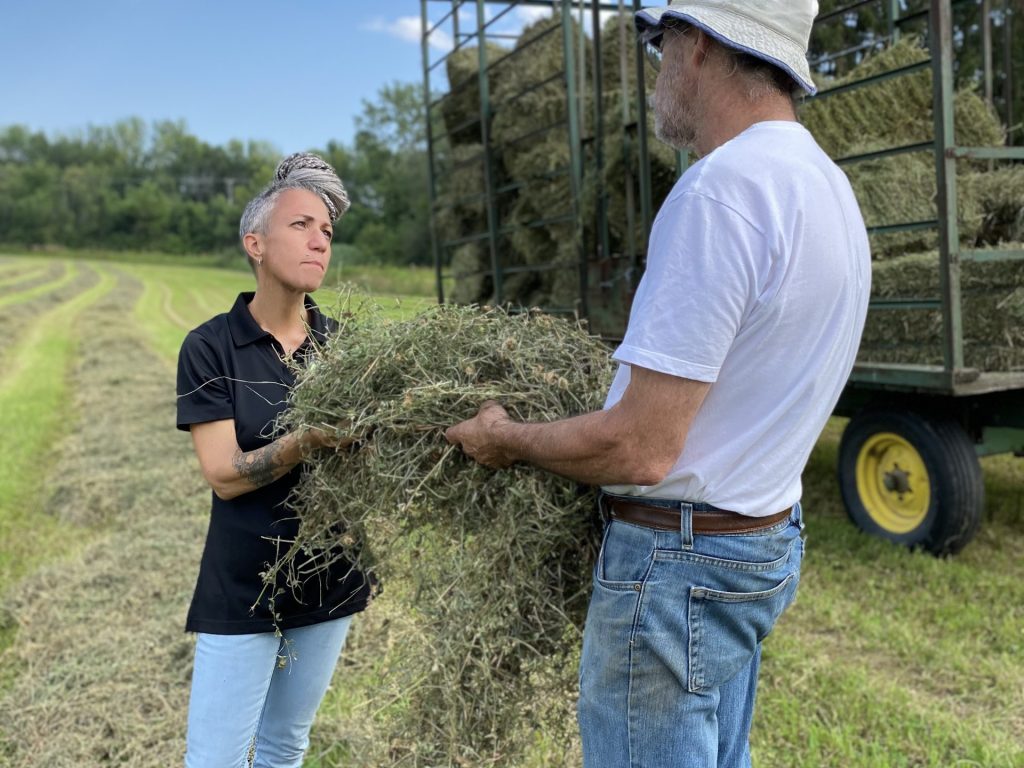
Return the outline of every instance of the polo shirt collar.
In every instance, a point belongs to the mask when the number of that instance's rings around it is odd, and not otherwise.
[[[248,308],[249,303],[253,300],[256,292],[242,292],[238,296],[227,317],[229,329],[235,346],[240,347],[250,344],[265,337],[271,337],[270,333],[261,328],[252,315]],[[308,312],[310,328],[316,341],[322,342],[326,336],[327,330],[327,321],[310,295],[305,295],[304,305]]]

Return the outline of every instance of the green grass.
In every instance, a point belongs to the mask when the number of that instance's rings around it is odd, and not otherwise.
[[[174,359],[187,332],[216,314],[229,311],[239,292],[254,290],[255,283],[251,273],[219,269],[154,265],[122,265],[121,269],[142,280],[145,286],[144,292],[134,311],[136,321],[149,336],[156,350],[166,359]],[[432,302],[432,297],[391,295],[383,291],[374,295],[387,318],[400,319],[409,316]],[[327,286],[314,293],[314,299],[329,313],[337,298],[337,289]],[[410,287],[388,272],[380,271],[387,279],[381,278],[377,283],[403,287]]]
[[[4,375],[0,383],[0,465],[3,469],[0,479],[0,590],[8,588],[22,575],[66,550],[77,538],[54,519],[38,513],[45,491],[42,485],[53,445],[60,437],[67,421],[72,417],[68,404],[67,375],[82,337],[75,330],[75,318],[113,286],[113,278],[105,273],[98,284],[37,318],[24,338],[4,359]]]
[[[846,519],[835,482],[837,443],[844,421],[833,418],[816,447],[804,475],[808,544],[799,598],[766,642],[761,686],[752,739],[755,763],[760,768],[975,766],[1006,768],[1024,765],[1024,463],[1008,455],[983,458],[987,502],[982,532],[958,557],[941,560],[862,535]],[[14,589],[22,577],[65,556],[90,536],[89,530],[40,513],[48,489],[43,488],[56,446],[76,417],[66,376],[90,330],[85,309],[111,287],[115,270],[135,276],[145,284],[140,300],[125,299],[125,322],[135,326],[166,364],[172,363],[186,331],[218,312],[229,309],[238,291],[252,289],[250,272],[161,263],[104,264],[102,281],[63,304],[49,308],[44,299],[53,286],[34,295],[41,313],[18,329],[18,338],[0,358],[0,590]],[[323,768],[350,764],[356,749],[347,739],[347,722],[374,715],[363,706],[379,671],[349,661],[342,664],[318,718],[308,765]],[[393,299],[424,279],[377,270],[379,299],[394,317],[408,316],[431,297]],[[363,629],[386,626],[387,589],[371,614],[358,620]],[[24,259],[4,257],[2,276],[43,262],[39,255]],[[186,684],[177,680],[140,680],[133,696],[146,697],[162,686]],[[371,658],[376,635],[357,627],[352,640]],[[63,253],[72,266],[68,272],[95,268]],[[539,736],[538,754],[560,748]],[[131,398],[131,385],[124,385],[114,396]],[[167,372],[167,398],[173,396],[173,373]],[[331,293],[321,290],[316,298],[329,306]],[[167,612],[176,621],[183,604]],[[0,629],[0,645],[13,634]],[[554,756],[536,765],[558,763]]]
[[[843,422],[835,418],[820,441],[804,474],[807,551],[798,601],[767,641],[753,740],[755,761],[768,766],[983,766],[994,768],[1024,765],[1024,547],[1020,516],[1006,510],[1007,492],[990,493],[986,524],[980,536],[956,558],[938,559],[922,552],[914,553],[859,533],[845,517],[834,478],[838,436]],[[1021,495],[1021,461],[1006,456],[984,461],[987,484]]]

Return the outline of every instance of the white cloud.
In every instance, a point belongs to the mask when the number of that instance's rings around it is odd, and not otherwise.
[[[378,17],[364,25],[365,30],[383,33],[406,42],[420,44],[422,32],[422,24],[419,16],[402,16],[389,21]],[[437,28],[431,33],[429,41],[432,48],[446,52],[454,48],[451,34],[442,28]]]

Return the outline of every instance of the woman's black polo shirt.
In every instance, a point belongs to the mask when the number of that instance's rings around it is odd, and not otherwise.
[[[286,407],[294,376],[282,359],[283,351],[277,340],[258,325],[247,307],[255,294],[241,293],[229,313],[216,316],[187,334],[179,355],[177,381],[177,427],[187,432],[192,424],[233,418],[239,447],[245,452],[265,446],[281,435],[273,433],[275,419]],[[222,500],[213,493],[211,518],[196,587],[186,623],[186,631],[220,634],[242,634],[273,631],[275,627],[266,596],[259,598],[264,586],[260,574],[280,555],[278,541],[282,549],[297,535],[298,522],[284,502],[301,475],[301,465],[273,483],[230,500]],[[300,627],[353,614],[366,608],[370,591],[366,578],[342,561],[302,585],[301,602],[288,586],[275,600],[279,629]],[[335,328],[307,295],[305,301],[312,335],[319,343]],[[304,360],[312,348],[309,338],[294,355]]]

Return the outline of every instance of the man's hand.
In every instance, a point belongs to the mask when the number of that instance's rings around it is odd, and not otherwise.
[[[481,406],[476,416],[446,430],[445,436],[449,443],[459,445],[467,455],[482,465],[495,469],[507,468],[517,460],[500,442],[498,431],[503,423],[511,422],[509,416],[505,409],[495,401],[486,401]]]

